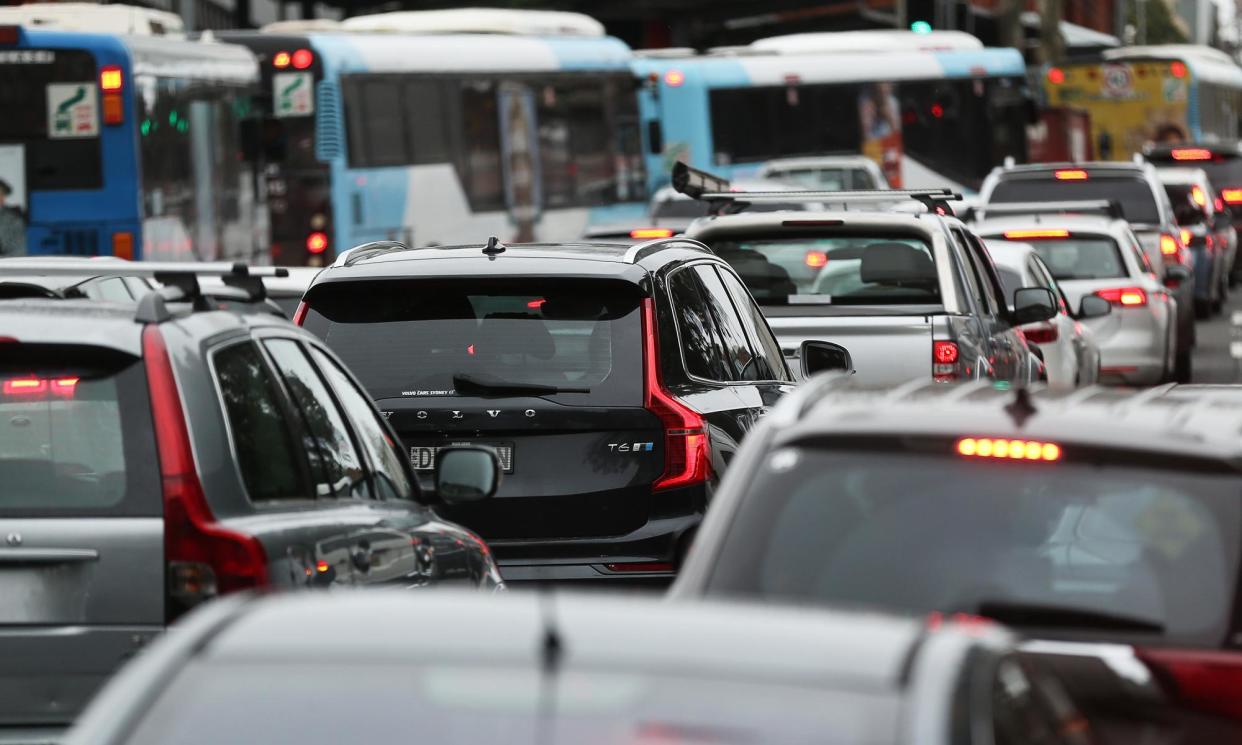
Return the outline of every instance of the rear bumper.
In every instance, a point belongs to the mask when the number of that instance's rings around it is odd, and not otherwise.
[[[702,520],[704,510],[697,509],[688,514],[650,519],[643,527],[626,535],[617,537],[528,541],[514,540],[488,541],[505,582],[538,581],[570,581],[587,580],[602,581],[667,580],[672,578],[690,539]],[[642,565],[668,565],[675,568],[646,567]],[[628,571],[620,567],[628,565],[639,571]],[[608,565],[621,565],[613,569]]]

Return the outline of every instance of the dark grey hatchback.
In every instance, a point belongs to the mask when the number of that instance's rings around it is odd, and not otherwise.
[[[217,595],[239,590],[387,584],[407,587],[451,583],[488,589],[504,586],[488,550],[473,533],[438,518],[420,491],[390,429],[342,363],[312,336],[274,315],[202,311],[193,276],[164,273],[158,278],[181,286],[154,291],[137,304],[57,298],[0,301],[0,596],[0,737],[38,739],[67,724],[109,674],[183,611]],[[150,265],[111,270],[91,262],[90,271],[154,272]],[[492,456],[475,450],[461,456],[493,465]],[[216,267],[217,273],[246,275],[246,268]]]

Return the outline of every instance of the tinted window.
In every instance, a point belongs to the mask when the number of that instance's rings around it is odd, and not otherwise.
[[[837,451],[806,447],[772,453],[753,484],[750,498],[736,516],[710,584],[712,592],[878,607],[913,613],[950,609],[1018,623],[1005,609],[1021,603],[1101,614],[1130,620],[1117,633],[1147,624],[1167,643],[1219,647],[1227,638],[1236,591],[1242,516],[1236,474],[1166,470],[1118,464],[1105,468],[1093,454],[1078,460],[1068,446],[1057,463],[1023,463],[949,457],[953,442],[926,444],[945,453]]]
[[[410,162],[416,164],[451,162],[452,143],[448,129],[452,115],[447,111],[445,101],[456,93],[452,84],[435,80],[411,80],[404,83],[403,89],[405,125]]]
[[[993,288],[989,271],[962,232],[954,229],[952,233],[955,242],[961,250],[966,262],[965,270],[972,276],[972,289],[977,293],[976,300],[982,313],[995,314],[1000,307],[995,289]]]
[[[1175,220],[1182,226],[1199,225],[1207,223],[1211,208],[1209,199],[1205,192],[1199,187],[1185,184],[1166,184],[1164,188],[1173,207]],[[1200,205],[1194,200],[1196,192],[1203,201]]]
[[[671,275],[668,283],[684,362],[689,374],[707,380],[726,381],[731,379],[719,333],[708,307],[706,291],[694,271],[682,270]]]
[[[286,412],[280,403],[278,390],[268,367],[252,343],[242,343],[220,350],[214,354],[214,364],[236,457],[250,499],[257,502],[281,499],[307,499],[313,496],[301,481],[297,454],[286,421]]]
[[[875,181],[870,172],[859,168],[809,168],[805,169],[793,169],[778,171],[769,171],[765,176],[794,184],[810,190],[838,191],[847,190],[867,190],[881,188]]]
[[[829,152],[857,152],[862,144],[859,116],[855,115],[858,86],[801,85],[794,88],[772,87],[711,90],[709,95],[714,162],[718,164],[764,160],[779,156],[814,155]]]
[[[809,304],[857,305],[885,304],[924,304],[940,302],[939,283],[931,247],[920,238],[840,235],[829,238],[813,237],[734,237],[706,240],[714,252],[729,263],[761,305]]]
[[[359,497],[369,496],[364,465],[347,426],[328,389],[317,374],[298,343],[288,340],[270,340],[265,345],[274,358],[302,421],[302,428],[305,433],[303,446],[311,462],[312,471],[317,483],[316,491],[320,496]]]
[[[478,396],[484,388],[512,395],[549,394],[564,402],[600,405],[634,405],[642,400],[641,329],[639,295],[632,285],[609,282],[528,278],[524,279],[355,282],[319,285],[310,296],[306,328],[320,336],[360,379],[373,399],[448,396]],[[514,386],[537,387],[530,391],[515,390]]]
[[[652,218],[674,218],[691,219],[706,216],[710,210],[707,202],[686,198],[680,198],[675,196],[656,201],[653,206],[651,214]]]
[[[1005,291],[1005,297],[1011,304],[1016,290],[1025,286],[1023,278],[1019,272],[1005,267],[998,266],[997,269]]]
[[[1094,177],[1082,181],[1056,180],[1050,172],[1047,178],[1029,179],[1030,178],[1004,180],[997,184],[990,198],[990,203],[1102,200],[1116,200],[1120,205],[1125,219],[1133,223],[1153,225],[1160,223],[1160,215],[1155,197],[1150,185],[1144,180],[1136,178],[1116,178]]]
[[[1057,280],[1118,278],[1128,276],[1119,248],[1114,240],[1105,236],[1075,236],[1069,239],[1034,240],[1029,242]]]
[[[783,360],[783,354],[778,342],[760,311],[742,283],[729,271],[717,270],[741,316],[743,322],[753,343],[758,345],[756,351],[759,355],[756,361],[760,366],[757,379],[770,380],[790,380],[789,374]]]
[[[312,346],[312,354],[332,389],[336,394],[354,426],[364,449],[367,453],[375,475],[375,489],[381,498],[410,498],[412,494],[411,484],[395,443],[380,420],[371,401],[360,392],[334,361]]]
[[[709,265],[702,265],[692,268],[706,291],[704,295],[721,336],[725,352],[725,361],[729,368],[730,380],[751,380],[764,379],[759,368],[761,365],[750,348],[744,328],[733,307],[727,291],[713,267]]]
[[[1003,291],[996,273],[995,265],[983,244],[972,233],[964,233],[954,230],[954,237],[968,245],[970,258],[977,265],[980,275],[982,288],[989,301],[990,307],[994,310],[1002,310],[1007,306],[1003,301]]]
[[[146,379],[142,364],[131,357],[89,348],[7,344],[0,363],[0,494],[0,517],[51,515],[159,515],[162,511],[157,452],[153,435]]]

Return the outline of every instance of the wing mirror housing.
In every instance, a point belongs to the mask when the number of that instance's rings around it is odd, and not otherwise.
[[[478,502],[494,496],[498,489],[502,476],[502,471],[498,455],[490,448],[475,446],[454,446],[440,449],[436,455],[434,476],[437,496],[441,502],[450,505]]]
[[[1165,266],[1164,283],[1168,288],[1174,289],[1180,286],[1182,282],[1189,281],[1193,278],[1193,272],[1189,267],[1183,264],[1177,264],[1171,263]]]
[[[1112,313],[1112,306],[1110,302],[1096,295],[1086,295],[1081,299],[1079,311],[1077,317],[1082,320],[1102,317]]]
[[[804,377],[810,377],[815,374],[828,371],[853,373],[854,369],[851,355],[846,348],[836,343],[814,340],[808,340],[801,344],[800,354],[801,366]]]
[[[1050,320],[1057,315],[1058,309],[1056,299],[1051,290],[1044,288],[1029,287],[1016,290],[1014,297],[1014,308],[1012,314],[1013,324],[1018,326]]]

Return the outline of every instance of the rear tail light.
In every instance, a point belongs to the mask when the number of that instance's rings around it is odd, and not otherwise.
[[[1168,234],[1161,234],[1159,241],[1160,251],[1163,257],[1176,263],[1182,263],[1182,250],[1185,246],[1185,242],[1179,242],[1178,237]]]
[[[1232,205],[1242,204],[1242,188],[1226,188],[1222,190],[1222,196],[1225,202]]]
[[[1013,460],[1053,462],[1061,459],[1061,448],[1058,444],[1040,441],[998,438],[963,438],[957,441],[956,450],[962,456]]]
[[[1183,245],[1190,245],[1192,238],[1192,234],[1190,230],[1183,228],[1180,231],[1180,235],[1181,241]],[[1162,244],[1162,254],[1165,253]],[[1170,253],[1177,253],[1174,251]]]
[[[1022,330],[1025,337],[1029,342],[1037,344],[1050,344],[1056,342],[1059,336],[1058,328],[1050,323],[1032,328]]]
[[[674,231],[669,228],[638,228],[630,231],[630,238],[638,240],[657,239],[668,238],[674,236]]]
[[[41,378],[35,377],[7,378],[0,385],[0,391],[7,396],[30,398],[42,398],[51,395],[68,398],[74,395],[79,378],[75,377]]]
[[[314,56],[312,52],[308,49],[297,49],[291,56],[291,64],[293,68],[301,70],[307,69],[313,64]]]
[[[958,371],[959,349],[956,343],[952,341],[933,341],[932,358],[932,366],[933,380],[937,382],[952,382],[958,378]]]
[[[164,542],[169,596],[181,607],[168,609],[170,616],[222,593],[269,585],[266,555],[261,545],[254,537],[226,529],[215,522],[198,477],[181,401],[168,352],[158,326],[148,325],[143,332],[143,351],[158,449],[164,504]]]
[[[112,252],[113,256],[127,260],[132,260],[134,256],[134,233],[127,231],[112,233]]]
[[[1179,161],[1196,161],[1211,160],[1213,156],[1210,150],[1199,148],[1175,148],[1170,152],[1173,159]]]
[[[326,251],[329,242],[326,233],[320,232],[311,232],[306,239],[306,247],[308,252],[312,254],[320,254]]]
[[[705,423],[701,416],[664,390],[660,373],[654,300],[648,298],[643,300],[644,367],[645,407],[659,418],[664,427],[665,465],[664,473],[654,484],[654,490],[665,490],[705,483],[710,477],[711,472]]]
[[[1070,234],[1068,230],[1060,229],[1032,229],[1030,230],[1017,230],[1007,231],[1003,233],[1006,240],[1013,240],[1048,239],[1068,238]]]
[[[1057,180],[1088,180],[1088,175],[1085,170],[1077,169],[1070,169],[1068,170],[1058,170],[1054,172],[1054,175]]]
[[[272,60],[273,68],[282,69],[289,67],[291,63],[291,54],[287,51],[279,51],[273,56]]]
[[[1207,203],[1207,197],[1202,188],[1196,185],[1192,187],[1191,194],[1192,201],[1197,205],[1201,207],[1206,207]]]
[[[1236,652],[1201,650],[1140,649],[1135,653],[1162,681],[1171,697],[1188,708],[1242,720],[1242,655]]]
[[[302,326],[308,312],[309,308],[306,302],[303,300],[298,304],[291,322],[298,326]]]
[[[102,94],[102,111],[104,123],[108,125],[116,125],[124,122],[124,106],[122,93],[124,85],[124,71],[119,65],[107,65],[100,68],[99,83]]]
[[[1127,307],[1147,306],[1148,298],[1146,293],[1142,288],[1132,287],[1126,288],[1109,288],[1098,290],[1094,294],[1115,305]]]
[[[1064,70],[1056,67],[1051,67],[1047,73],[1047,78],[1048,82],[1054,85],[1059,85],[1064,83],[1066,76]]]

